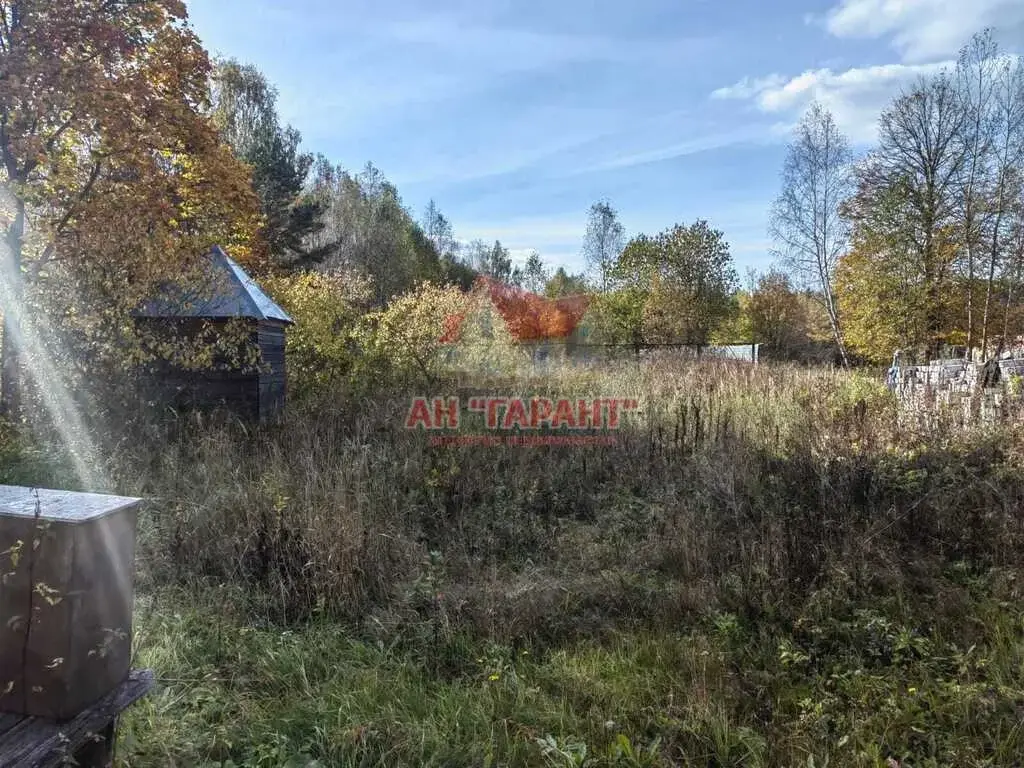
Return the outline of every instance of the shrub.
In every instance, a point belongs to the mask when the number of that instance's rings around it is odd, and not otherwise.
[[[287,344],[287,360],[290,390],[296,398],[302,398],[331,391],[346,383],[359,359],[357,330],[365,303],[370,297],[369,283],[353,273],[336,272],[332,273],[307,272],[292,276],[279,276],[266,279],[263,286],[297,323],[289,329]]]
[[[360,324],[359,339],[362,355],[359,366],[359,375],[364,386],[362,391],[372,391],[386,381],[394,388],[421,383],[436,384],[444,369],[446,337],[452,330],[455,319],[463,317],[467,309],[467,297],[458,288],[450,286],[440,287],[430,283],[422,283],[414,290],[397,298],[385,309],[366,316]]]

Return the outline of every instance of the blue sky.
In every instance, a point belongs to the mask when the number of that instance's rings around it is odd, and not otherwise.
[[[530,248],[538,250],[549,265],[581,270],[580,249],[589,205],[607,197],[619,211],[628,234],[651,233],[702,217],[725,232],[739,270],[771,266],[766,212],[775,194],[789,130],[813,97],[826,104],[860,149],[872,142],[878,112],[901,87],[952,62],[972,32],[991,25],[1008,51],[1024,48],[1024,3],[1020,0],[692,0],[377,0],[190,0],[191,20],[210,52],[257,65],[279,89],[281,116],[303,133],[304,147],[356,171],[370,160],[396,184],[407,206],[418,216],[432,197],[452,223],[459,240],[500,239],[520,260]]]

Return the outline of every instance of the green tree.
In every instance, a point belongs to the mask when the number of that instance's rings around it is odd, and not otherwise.
[[[545,289],[549,281],[549,275],[538,252],[534,250],[529,253],[523,268],[523,279],[522,284],[525,289],[537,294],[541,294]]]
[[[257,68],[231,60],[218,62],[212,76],[212,117],[223,138],[243,161],[251,166],[254,188],[260,200],[264,217],[263,239],[275,261],[284,265],[295,265],[307,257],[306,242],[311,234],[323,227],[320,205],[315,197],[306,193],[306,185],[314,156],[300,151],[301,134],[291,126],[281,126],[276,108],[277,92]]]
[[[586,294],[589,290],[585,276],[581,274],[570,275],[563,267],[559,267],[547,282],[544,288],[544,295],[550,298],[558,298]]]
[[[730,299],[738,280],[723,233],[710,227],[704,219],[689,226],[677,225],[653,238],[643,235],[633,239],[625,248],[613,274],[623,287],[646,296],[641,336],[647,342],[697,344],[706,344],[719,324],[729,317]]]

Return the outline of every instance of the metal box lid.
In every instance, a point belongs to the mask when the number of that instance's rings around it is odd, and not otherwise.
[[[74,524],[95,520],[125,509],[137,506],[142,499],[100,494],[0,485],[0,516],[27,518],[35,518],[38,510],[39,519]]]

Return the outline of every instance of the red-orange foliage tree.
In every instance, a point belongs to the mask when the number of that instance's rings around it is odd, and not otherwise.
[[[512,337],[518,341],[538,341],[567,338],[575,330],[586,311],[589,302],[587,297],[575,297],[553,300],[544,298],[519,288],[482,277],[479,283],[504,320]]]

